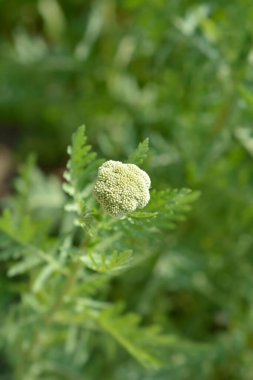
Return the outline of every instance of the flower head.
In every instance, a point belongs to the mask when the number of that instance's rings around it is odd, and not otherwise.
[[[147,173],[134,164],[125,164],[119,161],[108,160],[99,168],[97,180],[94,189],[94,196],[101,205],[105,212],[115,217],[120,217],[134,211],[138,208],[142,208],[146,206],[150,199],[149,189],[151,184],[150,178]]]

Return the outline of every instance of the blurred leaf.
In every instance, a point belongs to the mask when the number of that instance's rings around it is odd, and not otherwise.
[[[132,259],[133,259],[131,251],[127,251],[119,252],[115,251],[111,254],[105,253],[100,253],[98,254],[94,252],[90,253],[86,256],[81,256],[80,258],[83,263],[89,268],[98,272],[105,273],[116,273],[126,269],[130,267],[132,263]]]
[[[143,142],[139,144],[136,150],[129,156],[128,161],[130,163],[138,165],[141,165],[147,157],[149,149],[149,140],[147,137]]]

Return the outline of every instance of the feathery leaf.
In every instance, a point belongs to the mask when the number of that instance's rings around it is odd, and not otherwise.
[[[135,151],[129,156],[128,161],[130,163],[134,164],[139,165],[143,164],[144,160],[147,158],[149,150],[149,138],[146,138],[143,142],[139,143],[139,144]]]

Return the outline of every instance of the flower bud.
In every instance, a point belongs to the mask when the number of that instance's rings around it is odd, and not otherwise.
[[[93,192],[96,199],[101,205],[105,212],[115,217],[120,217],[134,211],[138,208],[142,208],[146,206],[150,199],[149,188],[150,190],[151,182],[147,173],[134,164],[125,164],[119,161],[108,160],[99,169],[96,183]]]

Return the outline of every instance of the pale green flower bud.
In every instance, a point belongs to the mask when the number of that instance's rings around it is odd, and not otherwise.
[[[151,185],[150,179],[147,173],[134,164],[125,164],[119,161],[113,161],[111,160],[106,162],[99,168],[97,180],[93,192],[96,199],[101,205],[105,212],[115,217],[120,217],[134,211],[138,208],[142,208],[146,206],[150,199],[149,189]]]

